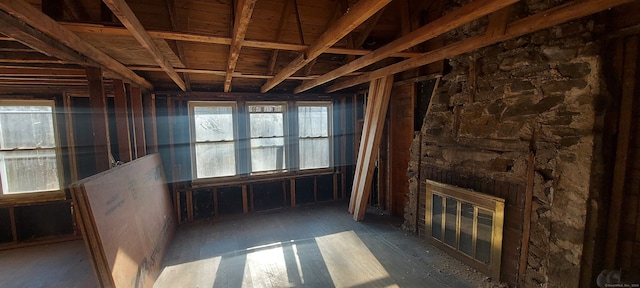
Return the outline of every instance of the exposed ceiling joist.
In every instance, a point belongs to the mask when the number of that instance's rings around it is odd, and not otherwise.
[[[369,18],[378,11],[388,4],[391,0],[360,0],[344,15],[339,19],[316,40],[317,41],[307,48],[303,54],[299,56],[291,62],[274,77],[262,86],[261,90],[262,94],[267,92],[323,53],[329,48]]]
[[[226,71],[199,69],[176,68],[176,71],[182,73],[205,74],[219,76],[226,76]],[[233,75],[234,78],[259,79],[271,79],[275,76],[271,75],[243,74],[238,72],[234,72]],[[162,71],[162,69],[158,67],[134,66],[129,66],[129,68],[135,71],[151,71],[155,72]],[[309,80],[318,77],[318,75],[313,76],[291,76],[286,80]],[[352,73],[351,76],[359,75],[362,73]]]
[[[288,21],[290,15],[294,7],[294,0],[285,0],[285,5],[284,3],[283,9],[281,13],[277,32],[276,33],[276,41],[281,41],[283,33],[282,33],[285,28]],[[271,57],[269,61],[268,72],[269,75],[272,75],[274,72],[277,60],[277,57],[280,50],[274,49],[272,53]]]
[[[231,38],[194,33],[153,30],[148,30],[149,35],[154,38],[179,41],[203,43],[223,45],[231,45]],[[71,31],[79,33],[88,33],[106,36],[132,36],[125,28],[92,24],[72,23],[59,22],[66,28]],[[263,49],[272,49],[302,52],[309,48],[309,45],[301,44],[295,44],[272,41],[249,40],[245,39],[243,43],[244,47]],[[371,50],[346,48],[342,47],[330,47],[324,53],[362,56],[371,52]],[[391,57],[396,57],[409,58],[421,55],[421,53],[411,52],[399,52],[391,55]]]
[[[175,4],[173,0],[166,0],[167,6],[168,11],[171,24],[173,31],[178,30],[179,24],[176,15],[176,9]],[[186,66],[184,53],[184,49],[182,43],[175,41],[175,43],[178,55],[177,55],[181,62]],[[191,83],[190,78],[188,73],[183,73],[184,80],[186,89],[189,91],[191,90]]]
[[[348,79],[339,81],[327,88],[325,92],[333,92],[367,82],[372,80],[412,69],[449,58],[494,44],[570,21],[608,9],[617,6],[635,1],[636,0],[576,0],[513,22],[508,24],[504,33],[495,33],[485,34],[466,39],[423,54],[422,56],[406,60],[389,66]],[[497,17],[496,21],[501,18]]]
[[[385,8],[382,8],[382,9],[372,16],[365,24],[366,25],[364,29],[353,42],[354,48],[361,48],[377,24],[378,22],[385,10]]]
[[[320,85],[349,73],[365,67],[388,57],[392,54],[412,47],[479,18],[517,2],[519,0],[476,0],[435,20],[392,42],[370,53],[336,69],[327,73],[316,79],[304,82],[294,90],[294,93],[300,93]]]
[[[83,65],[92,65],[84,56],[46,35],[3,11],[0,11],[0,32],[13,38],[23,44],[48,56],[54,57],[69,63],[73,63]]]
[[[124,0],[103,0],[103,1],[120,21],[144,48],[148,50],[154,59],[164,70],[167,74],[181,90],[185,91],[187,90],[185,84],[166,57],[162,53],[151,37],[146,31],[133,12]]]
[[[146,80],[103,52],[84,41],[74,33],[66,29],[30,4],[20,0],[2,0],[0,4],[1,9],[41,32],[49,36],[54,40],[59,42],[85,56],[89,59],[130,81],[147,89],[153,89],[153,86]]]
[[[231,42],[227,68],[224,85],[224,92],[230,92],[231,82],[244,40],[249,23],[257,0],[239,0],[235,11],[236,11],[234,19],[233,33]]]

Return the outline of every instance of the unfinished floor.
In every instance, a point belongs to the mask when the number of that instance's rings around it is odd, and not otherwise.
[[[238,218],[181,225],[178,229],[164,262],[164,269],[154,287],[471,287],[486,286],[485,277],[439,251],[399,228],[402,219],[368,213],[364,222],[354,222],[346,211],[347,203],[331,203],[285,210]],[[82,241],[69,242],[4,251],[0,251],[0,287],[94,287],[96,283]]]

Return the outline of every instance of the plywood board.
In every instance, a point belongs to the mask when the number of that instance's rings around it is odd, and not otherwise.
[[[176,222],[159,154],[152,154],[72,184],[73,196],[80,214],[80,225],[100,286],[105,287],[152,287],[161,270],[161,262],[175,229]]]

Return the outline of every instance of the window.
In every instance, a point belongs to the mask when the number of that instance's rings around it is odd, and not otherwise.
[[[325,101],[303,102],[255,102],[189,101],[190,135],[193,179],[199,179],[289,172],[296,169],[303,170],[330,168],[332,164],[332,102]]]
[[[57,141],[54,114],[54,102],[37,100],[0,101],[0,178],[1,186],[0,195],[11,195],[36,192],[55,191],[60,191],[59,154],[57,147]]]
[[[248,106],[249,115],[251,158],[251,171],[256,172],[282,170],[285,169],[285,156],[284,133],[285,129],[284,120],[284,116],[285,106],[280,104],[266,104],[262,105],[252,105]]]
[[[330,167],[331,154],[330,128],[329,122],[330,116],[330,107],[331,103],[327,103],[322,105],[314,104],[302,104],[298,106],[298,135],[300,170]]]
[[[427,180],[426,217],[427,229],[432,243],[448,252],[456,253],[463,256],[461,260],[498,280],[500,270],[503,222],[504,218],[504,200],[502,199],[436,182]]]
[[[235,104],[229,103],[197,102],[190,102],[190,109],[192,116],[191,134],[192,140],[192,152],[195,156],[195,166],[193,170],[195,173],[195,178],[200,178],[219,177],[236,175],[236,143],[234,118]]]

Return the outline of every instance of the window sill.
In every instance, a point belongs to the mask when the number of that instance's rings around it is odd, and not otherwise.
[[[42,192],[24,193],[18,194],[0,195],[0,205],[12,205],[29,204],[49,202],[67,200],[65,193],[62,191],[50,191],[46,192]]]
[[[294,171],[270,172],[259,172],[254,174],[233,176],[216,178],[197,179],[191,181],[191,188],[217,187],[234,185],[252,183],[295,178],[301,177],[331,174],[335,173],[333,167],[329,167],[327,168],[313,169]]]

